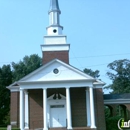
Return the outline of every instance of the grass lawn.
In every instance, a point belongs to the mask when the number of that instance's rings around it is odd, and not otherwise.
[[[0,127],[0,130],[7,130],[7,127]],[[13,128],[10,130],[21,130],[18,128]]]

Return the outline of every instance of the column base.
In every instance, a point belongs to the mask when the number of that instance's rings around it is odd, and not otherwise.
[[[23,128],[27,130],[28,129],[29,130],[29,127],[27,127]]]
[[[48,128],[43,128],[43,130],[48,130]]]
[[[90,126],[90,128],[92,128],[96,129],[98,127],[94,126]]]
[[[72,127],[67,127],[67,130],[72,130]]]

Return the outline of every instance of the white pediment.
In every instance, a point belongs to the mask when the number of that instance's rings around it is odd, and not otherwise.
[[[61,81],[66,80],[64,81],[69,80],[69,81],[72,80],[87,80],[92,81],[96,80],[92,77],[79,70],[74,67],[67,64],[57,59],[56,59],[52,61],[43,66],[31,73],[20,80],[20,81],[27,82],[35,82],[36,80],[36,82],[40,81],[38,82],[45,81]],[[58,72],[56,75],[54,72],[55,69],[59,70],[58,71]]]

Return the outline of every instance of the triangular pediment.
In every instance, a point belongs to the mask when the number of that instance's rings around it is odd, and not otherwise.
[[[30,74],[21,79],[20,82],[22,81],[27,82],[33,82],[37,81],[35,82],[41,81],[39,82],[44,81],[54,81],[71,80],[88,80],[92,81],[96,80],[92,77],[88,75],[74,67],[67,64],[57,59],[54,60],[50,62],[45,65],[44,65]]]

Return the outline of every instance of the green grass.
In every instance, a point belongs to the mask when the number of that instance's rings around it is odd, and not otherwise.
[[[0,127],[0,130],[7,130],[7,127]],[[13,128],[10,130],[21,130],[18,128]]]

